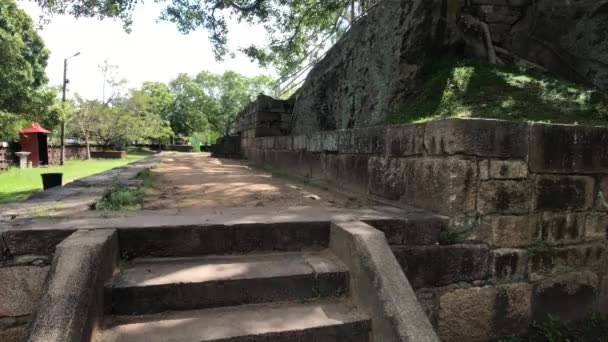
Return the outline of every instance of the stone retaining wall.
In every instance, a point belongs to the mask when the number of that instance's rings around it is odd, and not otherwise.
[[[31,315],[38,303],[50,266],[53,257],[55,246],[72,233],[72,231],[47,231],[43,232],[21,231],[0,232],[0,342],[20,342],[25,340],[27,327],[30,321]]]
[[[256,137],[254,147],[243,147],[243,154],[256,165],[330,187],[428,210],[446,217],[448,223],[437,229],[431,224],[427,233],[436,233],[435,240],[417,244],[409,243],[406,237],[389,237],[393,250],[441,336],[448,341],[481,341],[498,336],[522,332],[533,319],[542,319],[548,312],[569,319],[580,318],[590,311],[608,308],[607,243],[608,215],[608,128],[579,126],[536,124],[490,120],[450,119],[420,124],[321,132],[306,136]]]

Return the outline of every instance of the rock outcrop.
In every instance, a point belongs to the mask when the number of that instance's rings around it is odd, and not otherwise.
[[[296,94],[292,132],[298,134],[317,131],[371,126],[383,123],[388,114],[398,110],[403,100],[415,91],[420,72],[430,59],[446,53],[461,54],[486,59],[493,63],[522,63],[539,67],[568,79],[589,84],[603,90],[608,90],[608,1],[586,0],[573,1],[563,0],[383,0],[366,17],[355,24],[315,67],[310,73],[301,90]]]

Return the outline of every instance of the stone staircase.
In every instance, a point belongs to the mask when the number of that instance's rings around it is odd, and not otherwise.
[[[141,229],[119,232],[119,242],[122,259],[120,266],[104,289],[104,316],[101,326],[92,339],[97,342],[140,341],[153,342],[252,341],[371,341],[371,319],[368,313],[356,306],[349,296],[349,270],[328,247],[328,229],[311,223],[306,226],[273,228],[266,225],[236,228],[209,229],[185,228],[178,232],[160,229]],[[187,247],[203,245],[208,248],[200,249]]]

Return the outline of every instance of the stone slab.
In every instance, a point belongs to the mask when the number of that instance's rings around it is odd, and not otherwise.
[[[386,129],[382,126],[377,127],[372,127],[356,129],[344,130],[339,132],[339,144],[338,149],[340,154],[381,154],[385,152],[386,136]]]
[[[535,206],[537,210],[552,211],[573,211],[588,210],[592,208],[594,196],[594,186],[595,182],[593,178],[584,176],[539,176],[536,180],[536,195]]]
[[[49,270],[48,266],[43,267],[31,266],[18,266],[16,267],[8,267],[0,268],[0,317],[5,316],[22,316],[31,314],[42,292],[43,286]]]
[[[433,287],[446,285],[463,281],[468,282],[485,279],[488,275],[489,250],[487,246],[483,245],[461,245],[437,246],[429,246],[407,247],[393,246],[392,250],[412,285],[415,289],[425,287]]]
[[[425,126],[422,124],[417,124],[413,125],[408,125],[388,126],[386,136],[386,150],[388,157],[398,157],[420,155],[424,153],[424,130]]]
[[[496,120],[474,119],[459,119],[455,118],[430,122],[426,124],[424,142],[427,153],[431,155],[454,155],[458,154],[485,157],[510,158],[526,158],[528,151],[528,140],[529,132],[528,123]]]
[[[530,194],[534,183],[527,181],[499,180],[481,181],[479,188],[477,204],[477,210],[481,215],[494,214],[526,214],[531,212],[533,204],[533,198]]]
[[[446,341],[488,341],[506,334],[510,335],[514,332],[525,331],[531,322],[532,309],[531,311],[532,288],[530,284],[523,283],[512,284],[493,287],[459,289],[445,293],[440,298],[439,303],[438,326],[438,334]]]
[[[186,310],[265,303],[309,300],[324,297],[338,297],[348,292],[348,270],[334,255],[327,251],[319,252],[252,254],[233,256],[216,256],[189,258],[138,259],[129,267],[124,269],[106,288],[105,300],[108,305],[105,309],[113,314],[147,314],[175,310]]]
[[[538,219],[537,215],[522,215],[514,216],[491,215],[482,217],[475,233],[475,239],[500,247],[524,247],[542,239],[542,235],[537,222]]]
[[[542,173],[603,173],[608,172],[608,128],[602,127],[563,125],[532,124],[530,131],[530,154],[529,161],[531,171]]]
[[[336,302],[324,303],[289,303],[277,305],[263,305],[176,312],[140,317],[117,317],[106,322],[106,329],[96,338],[100,342],[147,342],[176,341],[251,341],[267,336],[274,341],[335,341],[337,336],[346,341],[367,342],[371,324],[368,318],[346,303]]]

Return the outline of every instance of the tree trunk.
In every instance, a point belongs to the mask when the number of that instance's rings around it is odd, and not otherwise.
[[[86,152],[86,159],[89,160],[91,159],[90,146],[90,144],[88,136],[85,136]]]

